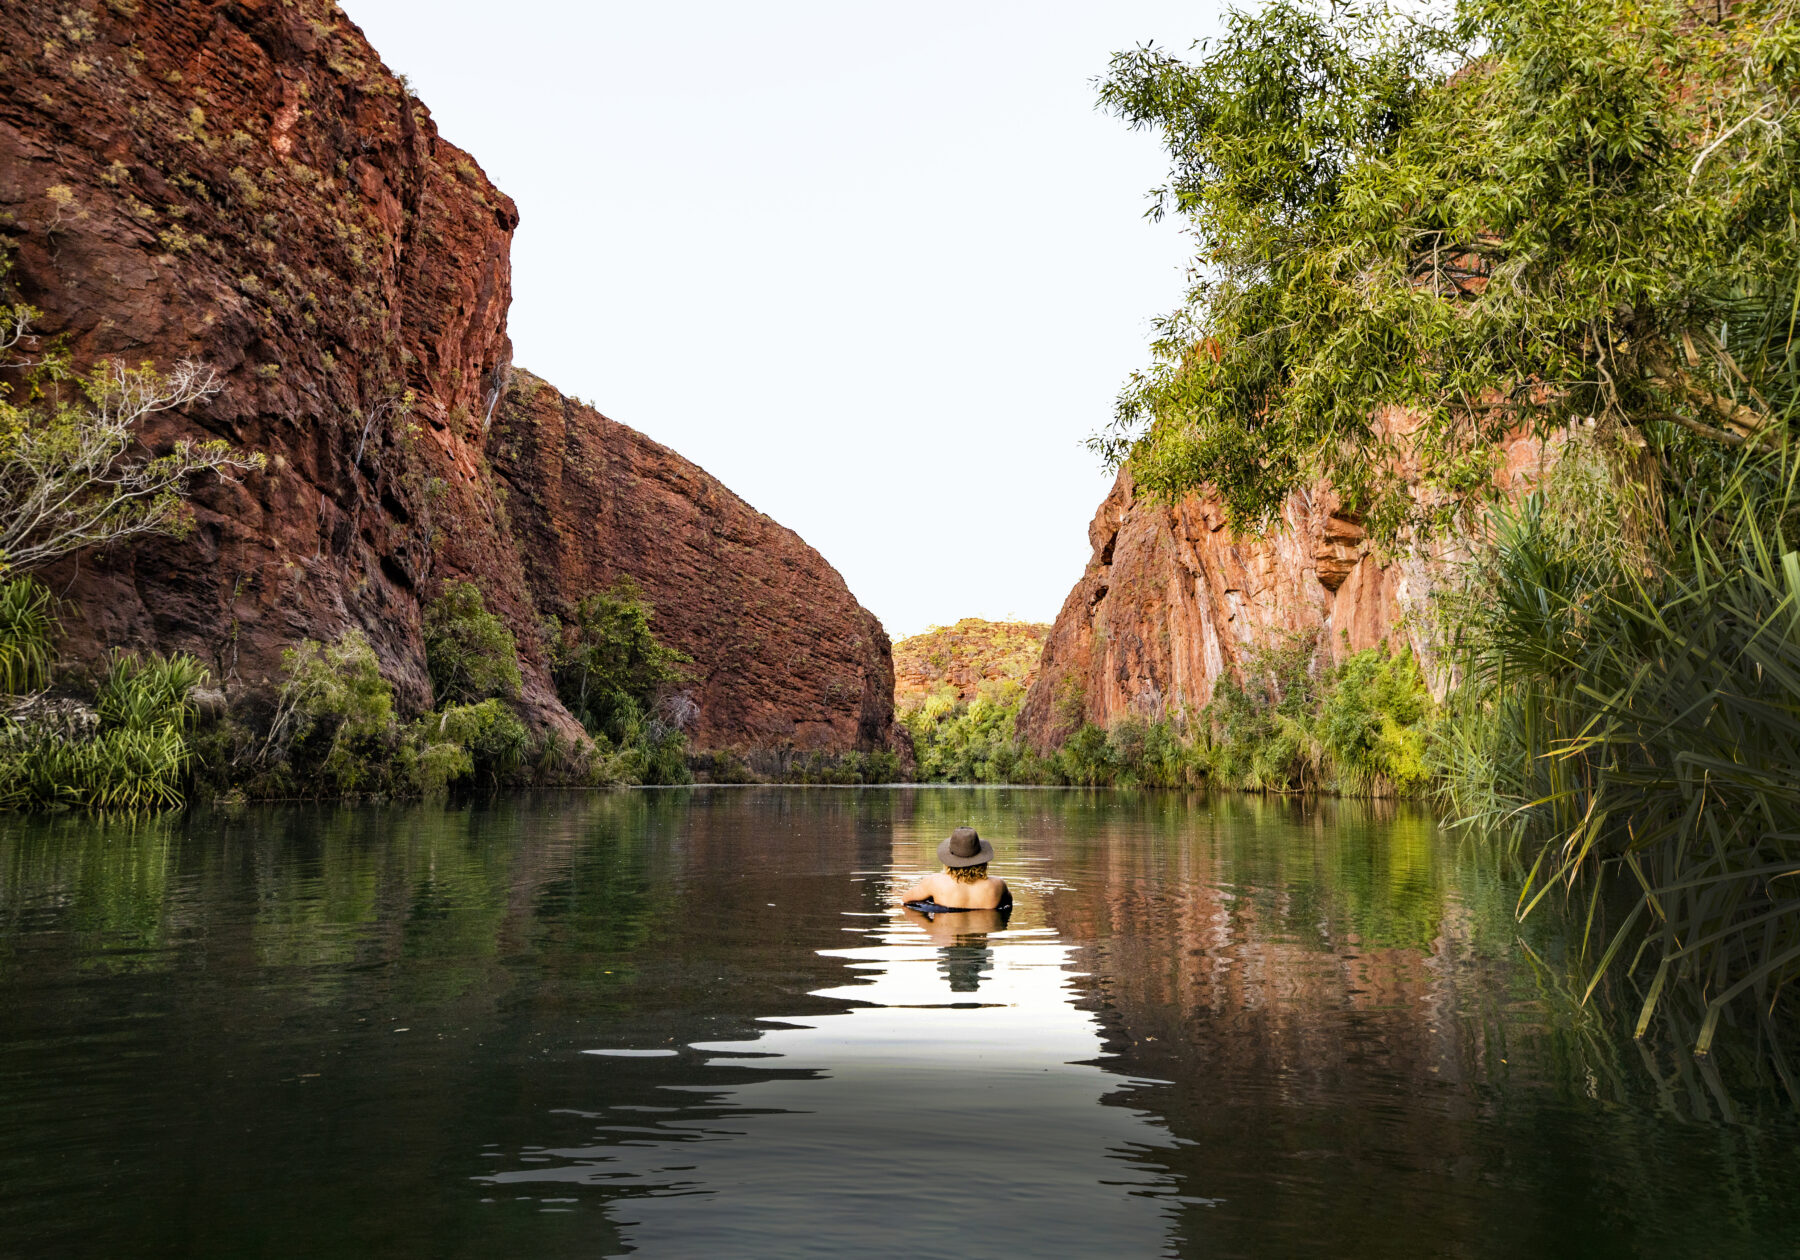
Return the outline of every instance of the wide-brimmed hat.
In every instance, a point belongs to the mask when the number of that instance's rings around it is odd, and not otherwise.
[[[980,838],[974,828],[965,826],[958,828],[938,846],[937,855],[943,865],[950,868],[961,868],[981,865],[991,861],[994,853],[991,844]]]

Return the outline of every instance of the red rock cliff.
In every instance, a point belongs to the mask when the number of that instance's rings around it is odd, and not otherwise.
[[[578,522],[588,565],[562,568],[536,563],[528,550],[541,536],[526,504],[574,529],[573,505],[557,503],[553,482],[507,485],[527,542],[514,534],[489,450],[496,429],[516,437],[542,415],[498,417],[512,351],[506,332],[515,208],[467,155],[438,136],[431,118],[330,0],[61,0],[6,2],[0,29],[0,231],[17,294],[45,312],[38,331],[62,337],[79,362],[200,359],[220,370],[225,392],[190,415],[164,417],[143,436],[151,449],[189,433],[265,452],[268,472],[194,487],[195,534],[77,559],[46,575],[67,603],[65,658],[79,665],[114,645],[197,652],[236,695],[262,696],[279,676],[281,650],[298,639],[364,629],[406,709],[427,704],[419,605],[447,579],[471,578],[515,631],[524,660],[524,709],[536,725],[575,730],[552,692],[537,630],[540,609],[571,602],[593,576],[632,571],[661,604],[660,630],[706,663],[702,730],[714,739],[742,743],[787,731],[818,746],[845,747],[888,721],[878,696],[892,691],[886,642],[829,567],[787,531],[739,532],[744,549],[766,543],[788,583],[747,588],[741,559],[722,550],[689,555],[684,601],[637,568],[665,537],[674,545],[706,509],[681,501],[685,491],[730,497],[695,468],[654,447],[679,476],[616,479],[604,518]],[[740,669],[695,650],[716,633],[682,621],[703,608],[791,648],[770,626],[808,639],[823,624],[863,641],[818,659],[789,652],[779,669]],[[653,445],[590,412],[570,412],[554,440],[631,464]]]
[[[888,638],[877,619],[858,605],[835,570],[798,535],[755,510],[710,475],[667,448],[562,395],[529,373],[516,372],[495,414],[488,450],[509,491],[507,509],[522,550],[526,578],[542,613],[568,620],[579,597],[630,575],[653,603],[661,638],[691,655],[701,745],[788,746],[811,749],[881,746],[888,738],[893,712],[893,669]]]
[[[1080,719],[1104,726],[1127,715],[1159,716],[1204,706],[1227,671],[1240,680],[1257,653],[1314,633],[1328,661],[1386,642],[1410,645],[1422,660],[1430,660],[1421,613],[1441,570],[1438,560],[1421,554],[1387,558],[1371,549],[1357,520],[1336,512],[1333,496],[1324,491],[1291,495],[1273,529],[1252,538],[1235,534],[1215,499],[1194,496],[1172,506],[1138,498],[1128,470],[1122,471],[1089,527],[1091,559],[1058,615],[1017,724],[1021,736],[1040,748],[1054,746]],[[1520,485],[1537,465],[1539,445],[1524,437],[1508,443],[1495,479],[1503,486]]]

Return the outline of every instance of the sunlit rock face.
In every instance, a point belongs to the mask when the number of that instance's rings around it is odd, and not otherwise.
[[[43,313],[37,331],[61,338],[78,363],[201,360],[218,370],[225,388],[207,405],[155,418],[142,435],[153,451],[189,435],[264,452],[266,472],[195,485],[193,535],[80,558],[45,575],[65,602],[64,666],[79,671],[113,646],[196,652],[235,701],[265,697],[280,678],[282,650],[299,639],[365,631],[405,711],[428,704],[419,608],[446,580],[472,579],[520,643],[524,713],[534,726],[577,734],[548,677],[539,616],[579,598],[588,579],[633,572],[663,606],[659,628],[694,654],[706,677],[700,718],[707,736],[732,742],[784,731],[813,746],[849,749],[892,710],[887,644],[828,565],[791,534],[768,522],[769,567],[794,580],[745,586],[736,553],[685,549],[679,597],[649,566],[666,532],[684,539],[704,506],[684,500],[687,491],[732,497],[702,472],[667,451],[656,457],[679,472],[630,511],[631,536],[618,535],[619,511],[579,522],[587,564],[563,570],[533,562],[509,513],[492,443],[510,375],[510,244],[519,213],[470,156],[440,137],[431,116],[331,0],[166,0],[153,4],[52,0],[10,7],[0,30],[0,242],[12,262],[7,284]],[[763,629],[784,670],[735,670],[706,627],[715,618]],[[613,451],[628,464],[650,443],[580,408],[568,420],[582,452]],[[559,505],[532,486],[532,504],[558,520],[591,506]],[[808,653],[816,627],[862,645]],[[625,497],[652,486],[647,476],[614,487]]]
[[[1462,546],[1455,537],[1441,539],[1428,551],[1381,552],[1371,546],[1359,519],[1341,510],[1334,494],[1322,487],[1291,495],[1268,530],[1250,537],[1229,528],[1221,502],[1210,496],[1190,496],[1172,505],[1138,495],[1128,469],[1122,471],[1089,527],[1091,558],[1057,617],[1017,726],[1023,737],[1040,748],[1055,745],[1082,719],[1103,726],[1128,716],[1155,717],[1203,707],[1227,672],[1240,680],[1259,653],[1313,637],[1326,663],[1385,642],[1395,648],[1408,644],[1423,661],[1431,658],[1424,613],[1431,593]],[[1522,435],[1507,442],[1499,453],[1495,480],[1505,490],[1529,484],[1540,464],[1541,443]]]

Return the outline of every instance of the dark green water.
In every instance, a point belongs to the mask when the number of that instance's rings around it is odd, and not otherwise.
[[[1775,1099],[1722,1102],[1691,1069],[1608,1033],[1614,1018],[1577,1008],[1519,945],[1511,887],[1411,813],[1157,795],[1000,790],[704,790],[544,797],[479,808],[261,809],[133,825],[0,819],[0,1255],[38,1256],[1607,1256],[1800,1255],[1800,1138]],[[994,839],[1019,904],[1005,928],[889,914],[884,897],[965,819]],[[1549,924],[1525,938],[1546,961],[1561,948]]]

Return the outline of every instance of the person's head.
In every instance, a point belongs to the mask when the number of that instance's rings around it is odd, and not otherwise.
[[[958,828],[938,846],[938,856],[947,874],[960,883],[975,883],[987,878],[987,867],[993,856],[992,845],[981,839],[974,828],[965,826]]]

